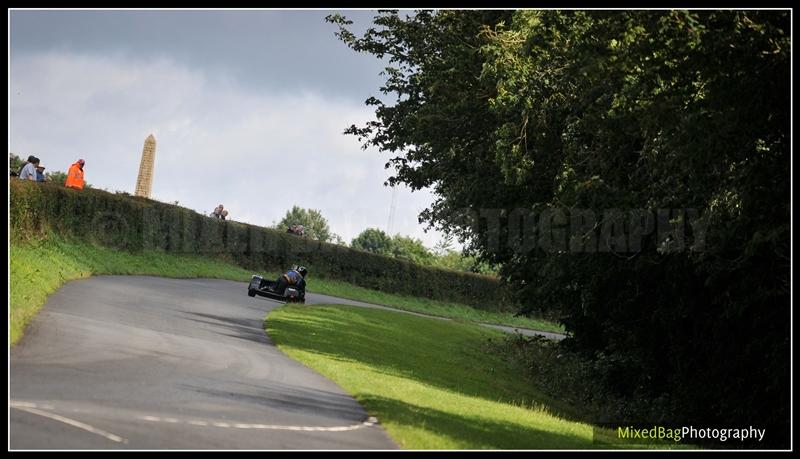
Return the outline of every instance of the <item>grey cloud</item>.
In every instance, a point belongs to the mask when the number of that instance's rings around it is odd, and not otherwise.
[[[10,151],[40,156],[50,170],[65,170],[78,156],[87,159],[87,180],[98,187],[132,192],[144,138],[152,131],[158,142],[153,190],[154,198],[168,202],[177,200],[183,205],[205,213],[221,202],[225,204],[234,219],[264,225],[280,219],[291,204],[320,209],[329,220],[333,230],[348,241],[367,226],[386,227],[392,191],[382,185],[388,174],[383,168],[385,157],[374,151],[361,150],[355,138],[341,134],[345,123],[364,121],[372,116],[369,108],[354,100],[330,97],[323,92],[286,93],[274,90],[257,93],[215,81],[197,70],[166,59],[127,59],[122,56],[104,57],[47,52],[19,55],[11,69],[11,91]],[[429,192],[411,193],[404,189],[399,192],[394,231],[421,238],[431,247],[440,239],[435,233],[423,234],[416,220],[417,213],[433,200]]]
[[[167,57],[187,66],[201,69],[212,78],[231,79],[252,91],[271,90],[294,91],[310,88],[337,97],[357,98],[360,102],[377,93],[381,81],[378,75],[385,65],[371,56],[356,53],[350,50],[333,35],[337,27],[324,22],[324,17],[334,11],[11,11],[11,58],[28,53],[54,50],[60,52],[103,55],[118,54],[135,59]],[[342,11],[363,30],[375,14],[371,11]]]

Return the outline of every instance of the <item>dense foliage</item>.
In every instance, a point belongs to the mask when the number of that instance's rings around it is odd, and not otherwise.
[[[392,238],[382,230],[375,228],[368,228],[364,230],[351,241],[351,247],[355,249],[362,250],[374,253],[385,255],[391,254],[392,244]]]
[[[381,230],[376,228],[367,228],[354,238],[351,243],[351,247],[357,249],[405,260],[420,264],[431,265],[435,263],[435,255],[425,247],[421,240],[397,234],[393,237],[391,237]]]
[[[10,171],[17,173],[19,172],[21,168],[24,161],[20,156],[13,153],[9,153],[9,167]]]
[[[336,14],[327,19],[340,27],[338,35],[350,48],[389,60],[382,98],[370,97],[365,103],[375,107],[375,120],[345,131],[391,155],[387,167],[395,168],[390,183],[405,183],[413,189],[431,187],[439,198],[420,218],[459,237],[473,254],[502,267],[503,278],[516,285],[527,310],[555,308],[574,337],[562,344],[595,360],[595,381],[621,399],[663,400],[662,420],[687,423],[759,425],[768,429],[767,444],[787,446],[789,421],[790,233],[790,27],[788,11],[454,11],[380,12],[363,37],[348,31],[349,20]]]
[[[460,271],[495,275],[496,271],[485,263],[480,262],[471,256],[465,256],[461,253],[452,249],[446,244],[434,251],[427,248],[421,240],[397,234],[393,238],[378,228],[367,228],[353,239],[350,246],[353,248],[413,262],[419,264]]]
[[[328,242],[334,241],[338,236],[331,232],[327,219],[324,218],[319,210],[313,209],[305,209],[298,206],[294,205],[278,223],[272,226],[275,229],[286,231],[291,225],[303,225],[305,236],[319,241]]]

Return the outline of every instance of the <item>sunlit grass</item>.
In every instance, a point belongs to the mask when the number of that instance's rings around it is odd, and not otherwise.
[[[515,310],[513,306],[505,305],[494,305],[488,310],[479,309],[456,303],[438,301],[419,297],[412,297],[372,290],[339,281],[314,278],[313,274],[309,279],[308,291],[377,304],[437,316],[476,322],[513,326],[559,333],[564,333],[564,326],[546,320],[521,316],[514,317]]]
[[[592,426],[569,420],[557,414],[568,409],[538,391],[505,361],[485,350],[486,340],[502,338],[503,333],[464,323],[439,321],[387,311],[337,306],[286,306],[273,311],[266,320],[267,333],[283,351],[341,385],[378,418],[387,431],[402,447],[412,449],[532,449],[597,448],[592,442]]]

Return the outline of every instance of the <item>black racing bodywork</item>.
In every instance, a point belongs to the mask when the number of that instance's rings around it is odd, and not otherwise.
[[[283,294],[273,291],[276,282],[272,280],[268,280],[259,275],[253,275],[248,286],[248,294],[251,298],[257,295],[287,303],[305,303],[305,291],[299,290],[292,286],[287,286]]]

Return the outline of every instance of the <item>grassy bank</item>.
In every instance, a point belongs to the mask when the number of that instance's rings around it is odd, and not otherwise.
[[[436,301],[425,298],[412,297],[372,290],[337,281],[313,278],[313,273],[309,281],[309,291],[313,292],[388,306],[400,309],[444,317],[456,318],[462,320],[528,328],[559,333],[565,333],[562,325],[540,319],[525,317],[514,317],[513,307],[504,308],[508,312],[496,312],[479,309],[456,303]]]
[[[222,260],[206,257],[170,254],[158,251],[143,251],[135,254],[50,235],[42,238],[30,239],[24,242],[12,238],[11,244],[10,283],[10,345],[15,344],[21,337],[24,329],[45,302],[47,297],[67,281],[95,275],[123,274],[149,275],[178,278],[219,278],[246,282],[253,272]],[[467,306],[384,293],[358,287],[343,282],[314,278],[313,273],[309,280],[309,291],[380,304],[462,320],[476,320],[511,325],[536,327],[539,323],[522,321],[511,314],[491,313],[474,309]],[[558,326],[551,324],[542,324],[541,329],[550,330]]]
[[[472,324],[440,321],[388,311],[336,305],[311,307],[290,305],[273,310],[266,319],[265,327],[269,335],[282,351],[337,383],[359,401],[371,415],[376,416],[391,437],[406,449],[619,449],[684,448],[688,445],[668,441],[647,445],[628,444],[615,440],[615,431],[608,429],[597,430],[590,424],[576,420],[586,418],[581,409],[540,392],[518,362],[510,361],[497,353],[495,343],[506,341],[509,335]],[[601,434],[595,443],[594,433]]]
[[[338,383],[379,419],[388,432],[402,447],[410,449],[497,449],[592,448],[592,426],[558,417],[547,406],[562,410],[567,409],[537,391],[520,376],[514,367],[486,350],[486,340],[503,338],[502,333],[469,324],[439,321],[386,311],[337,306],[313,307],[286,306],[273,311],[266,320],[267,333],[284,352]]]

